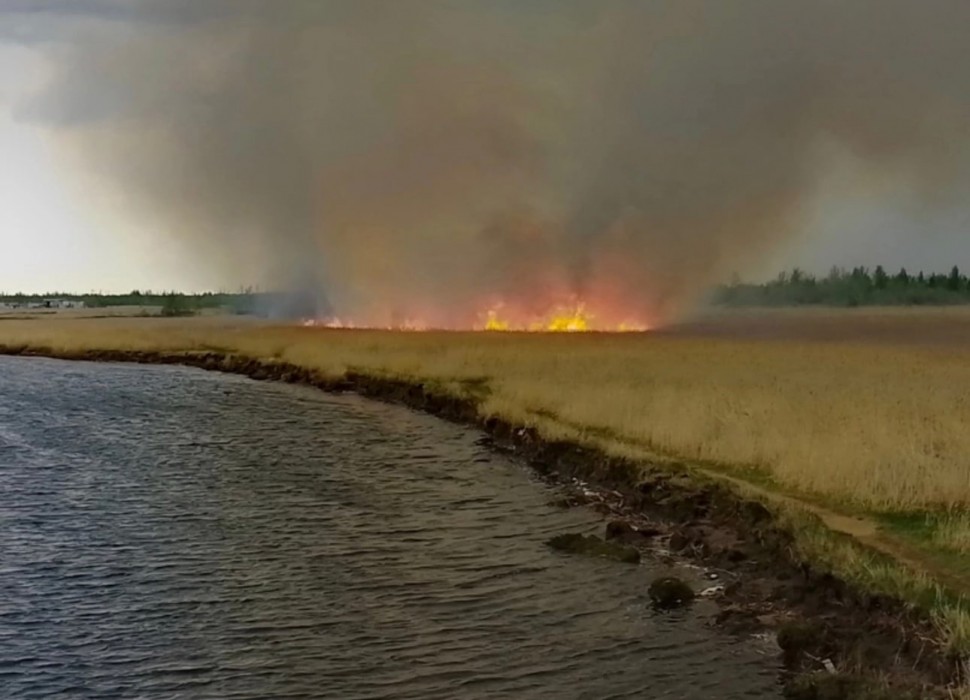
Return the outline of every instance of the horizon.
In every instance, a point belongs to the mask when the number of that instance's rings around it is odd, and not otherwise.
[[[882,264],[849,266],[833,265],[824,275],[796,266],[779,269],[773,274],[754,279],[737,276],[716,282],[708,288],[712,291],[729,286],[767,286],[782,280],[790,281],[793,273],[799,274],[803,280],[823,282],[831,278],[834,272],[843,277],[850,277],[856,269],[872,278],[881,268],[889,280],[896,280],[904,272],[910,281],[915,281],[919,278],[947,278],[956,270],[963,278],[967,278],[969,269],[965,269],[955,262],[947,268],[933,270],[908,268],[904,265],[897,269],[887,268]],[[222,296],[273,295],[293,293],[285,288],[260,288],[256,285],[244,285],[234,290],[226,289],[207,289],[195,290],[172,288],[154,289],[146,287],[137,287],[124,291],[89,290],[82,291],[62,289],[31,292],[22,290],[10,291],[0,288],[0,299],[20,298],[127,297],[145,296],[149,297],[180,296],[195,297]]]

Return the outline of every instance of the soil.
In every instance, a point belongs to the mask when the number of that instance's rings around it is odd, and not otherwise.
[[[864,591],[794,555],[794,535],[782,527],[769,505],[740,495],[730,485],[703,478],[685,467],[651,464],[615,457],[585,446],[542,439],[534,429],[511,424],[496,417],[482,418],[476,400],[444,394],[426,385],[350,372],[337,379],[291,364],[216,353],[166,353],[139,351],[56,352],[48,349],[0,346],[0,354],[51,357],[72,360],[184,365],[245,375],[257,380],[272,380],[309,385],[329,392],[353,392],[375,399],[402,404],[456,422],[477,425],[485,431],[489,444],[526,462],[547,479],[563,486],[564,495],[553,504],[559,507],[593,507],[609,518],[604,534],[608,540],[635,546],[653,557],[668,558],[695,566],[712,585],[700,595],[714,599],[719,610],[710,623],[734,635],[775,634],[786,670],[786,696],[796,698],[946,698],[961,681],[962,660],[945,653],[930,615],[902,601]]]

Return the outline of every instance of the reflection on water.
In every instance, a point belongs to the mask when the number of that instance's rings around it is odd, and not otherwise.
[[[397,407],[182,368],[78,364],[0,357],[0,696],[7,698],[745,698],[778,698],[774,659],[706,629],[701,611],[662,615],[651,611],[644,591],[651,577],[649,564],[637,567],[560,555],[542,545],[553,533],[600,528],[599,516],[584,510],[562,511],[546,506],[551,490],[518,465],[478,444],[478,433]]]

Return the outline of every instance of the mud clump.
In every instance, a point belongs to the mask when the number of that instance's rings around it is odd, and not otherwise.
[[[784,660],[789,666],[793,666],[807,653],[811,653],[817,656],[821,652],[824,641],[824,630],[818,625],[808,621],[795,621],[782,625],[777,631],[777,642],[783,653]]]
[[[625,563],[638,564],[640,560],[640,552],[633,547],[612,542],[607,542],[595,536],[570,533],[556,536],[547,541],[547,545],[554,550],[575,554],[609,559]]]
[[[660,529],[651,527],[636,527],[624,520],[612,520],[606,524],[605,537],[607,541],[616,540],[625,541],[633,543],[638,541],[642,541],[656,537],[662,534]]]
[[[676,577],[663,577],[653,581],[648,588],[648,594],[654,606],[661,609],[671,609],[685,606],[691,603],[696,596],[693,590],[687,583]]]
[[[574,494],[570,495],[564,496],[549,501],[549,506],[564,510],[579,507],[590,504],[590,499],[584,495],[580,494]]]

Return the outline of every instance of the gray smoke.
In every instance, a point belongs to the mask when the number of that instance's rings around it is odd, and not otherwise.
[[[945,206],[970,186],[970,4],[962,0],[705,0],[510,2],[423,0],[197,0],[36,2],[19,9],[57,14],[66,23],[85,6],[102,21],[81,23],[47,48],[54,71],[51,83],[22,110],[25,117],[49,124],[78,168],[119,190],[132,215],[163,225],[171,239],[228,279],[323,291],[339,313],[372,323],[415,314],[436,325],[468,324],[482,308],[501,300],[532,311],[569,298],[584,298],[608,316],[670,317],[687,307],[712,280],[757,260],[797,227],[802,208],[824,178],[833,148],[907,180],[932,208]]]

